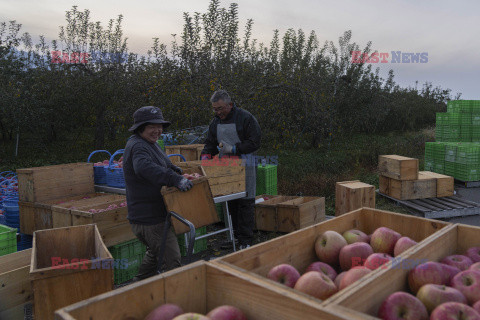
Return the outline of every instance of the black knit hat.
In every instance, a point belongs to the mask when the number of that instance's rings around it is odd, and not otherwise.
[[[139,108],[135,111],[133,115],[134,119],[134,124],[128,131],[133,131],[143,124],[148,123],[159,124],[163,124],[164,129],[170,125],[170,122],[164,120],[163,115],[160,108],[152,106],[147,106]]]

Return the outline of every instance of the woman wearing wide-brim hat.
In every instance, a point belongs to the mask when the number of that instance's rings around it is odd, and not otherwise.
[[[147,106],[134,111],[134,125],[128,130],[133,132],[125,147],[123,166],[126,184],[126,195],[128,210],[128,218],[133,232],[139,240],[148,247],[137,276],[133,279],[137,281],[158,274],[159,259],[164,227],[167,211],[160,190],[163,186],[176,187],[182,191],[189,191],[192,187],[192,182],[182,176],[182,170],[171,163],[164,151],[158,146],[157,141],[165,128],[169,126],[170,122],[164,120],[161,110],[157,107]],[[181,266],[181,256],[176,236],[171,227],[166,238],[165,260],[165,271]]]

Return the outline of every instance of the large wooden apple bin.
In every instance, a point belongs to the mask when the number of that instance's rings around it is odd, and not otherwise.
[[[430,237],[443,228],[449,225],[449,223],[369,208],[362,208],[332,219],[249,248],[214,260],[211,262],[219,265],[228,266],[245,273],[258,281],[264,281],[277,290],[283,290],[306,297],[307,295],[266,278],[267,273],[275,266],[283,263],[292,264],[302,275],[311,263],[319,260],[316,255],[314,247],[315,239],[325,231],[332,230],[341,233],[351,229],[357,229],[369,234],[379,227],[388,227],[398,232],[403,236],[407,236],[418,242]],[[360,285],[368,278],[373,277],[377,274],[377,269],[345,289],[332,296],[323,303],[327,303],[334,300],[345,291]],[[418,244],[401,254],[401,258],[420,244]]]
[[[178,305],[186,312],[194,312],[205,314],[214,308],[223,305],[233,305],[243,311],[249,320],[302,320],[307,319],[330,320],[339,320],[343,318],[327,312],[321,307],[306,299],[298,299],[282,292],[272,291],[262,283],[258,283],[236,271],[229,268],[223,268],[204,261],[200,261],[162,274],[60,309],[56,313],[56,320],[103,320],[107,319],[126,320],[142,320],[153,310],[164,303],[173,303]]]
[[[30,270],[30,276],[34,299],[34,314],[36,319],[53,319],[55,310],[113,289],[113,258],[103,243],[96,225],[79,226],[37,231],[34,234]]]
[[[409,292],[407,279],[409,270],[415,267],[416,264],[428,261],[439,261],[446,256],[456,254],[464,254],[469,247],[480,246],[480,228],[460,224],[456,224],[443,229],[430,238],[415,247],[404,256],[404,262],[379,271],[375,277],[371,277],[362,282],[362,285],[352,288],[351,290],[347,289],[327,306],[327,308],[350,319],[374,319],[382,302],[391,294],[398,291],[404,291]]]

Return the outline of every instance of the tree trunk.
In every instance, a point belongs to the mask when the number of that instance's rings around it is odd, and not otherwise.
[[[95,149],[97,150],[102,149],[104,148],[105,136],[105,107],[101,106],[98,110],[96,118],[95,142]]]

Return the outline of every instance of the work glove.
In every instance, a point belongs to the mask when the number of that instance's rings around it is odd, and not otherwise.
[[[174,165],[172,165],[171,168],[173,171],[180,175],[182,175],[183,172],[182,169]]]
[[[220,156],[221,158],[223,155],[230,154],[235,154],[236,152],[236,148],[234,144],[233,146],[223,141],[222,140],[217,148],[219,150]]]
[[[193,187],[193,183],[189,180],[183,177],[182,178],[178,183],[176,186],[180,191],[184,192],[189,190]]]

